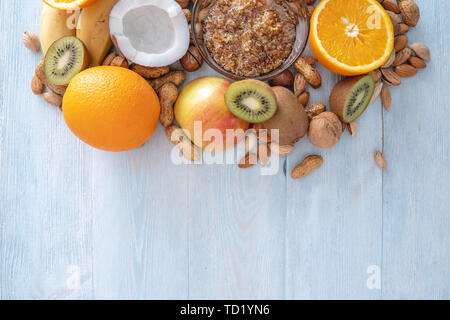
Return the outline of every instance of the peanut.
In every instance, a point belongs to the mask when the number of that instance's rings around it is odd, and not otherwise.
[[[308,116],[309,120],[312,120],[313,118],[321,113],[326,111],[326,106],[323,104],[318,103],[314,103],[314,104],[309,105],[305,110]]]
[[[306,62],[304,58],[300,57],[295,64],[295,68],[296,68],[298,72],[302,73],[306,80],[312,87],[316,89],[320,87],[321,87],[322,80],[320,75],[316,69]]]
[[[323,163],[323,159],[322,156],[318,155],[312,155],[307,157],[304,160],[292,170],[291,176],[294,180],[295,179],[303,178],[309,175],[312,171],[321,167]]]
[[[130,68],[133,71],[145,78],[154,79],[158,78],[170,72],[170,70],[168,66],[160,67],[149,67],[143,66],[133,63]]]
[[[173,106],[176,101],[178,97],[178,89],[174,84],[169,82],[163,85],[159,91],[160,104],[161,104],[160,122],[165,128],[169,127],[173,122],[174,118],[174,113]]]
[[[178,87],[179,86],[186,80],[186,76],[184,72],[182,71],[172,71],[162,77],[159,78],[151,81],[150,84],[153,88],[157,91],[165,84],[170,82],[171,83]]]

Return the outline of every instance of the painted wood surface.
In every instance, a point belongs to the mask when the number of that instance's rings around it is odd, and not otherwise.
[[[61,113],[30,92],[29,84],[39,57],[23,48],[20,37],[24,30],[38,31],[41,0],[0,1],[0,88],[0,295],[2,299],[253,299],[354,298],[373,299],[450,298],[450,163],[449,68],[448,1],[417,0],[423,13],[420,25],[407,33],[411,41],[425,41],[431,48],[433,59],[427,68],[392,91],[393,101],[391,112],[384,112],[376,100],[358,122],[359,130],[354,139],[347,132],[336,148],[324,151],[313,147],[304,138],[290,156],[281,162],[281,170],[274,176],[261,176],[258,167],[240,171],[235,165],[174,165],[170,159],[171,145],[167,142],[161,127],[143,148],[117,155],[95,150],[78,141],[65,126]],[[314,153],[321,154],[325,161],[324,166],[306,179],[294,182],[289,176],[290,170],[307,155]],[[338,77],[319,67],[324,79],[323,88],[312,91],[311,101],[326,103],[331,89]],[[373,154],[378,149],[383,150],[388,160],[388,170],[382,173],[373,162]],[[369,289],[371,272],[381,270],[381,288]],[[214,73],[205,65],[200,72],[189,75],[189,79]]]

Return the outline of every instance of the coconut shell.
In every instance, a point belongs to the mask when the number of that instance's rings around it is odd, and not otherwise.
[[[308,130],[309,123],[307,115],[302,105],[298,101],[294,94],[290,90],[283,87],[273,87],[272,90],[275,95],[277,103],[277,111],[273,117],[267,121],[263,123],[264,128],[270,130],[275,129],[279,129],[279,144],[282,145],[294,144],[305,136]]]
[[[354,87],[358,81],[367,76],[366,74],[361,76],[353,77],[349,77],[342,80],[336,84],[332,91],[330,95],[329,102],[330,107],[332,112],[336,114],[341,120],[345,122],[344,119],[344,113],[343,115],[345,105],[349,95],[350,95],[351,91]]]

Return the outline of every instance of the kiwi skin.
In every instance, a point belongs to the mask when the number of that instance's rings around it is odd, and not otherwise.
[[[264,128],[269,130],[274,129],[279,129],[279,145],[283,145],[294,144],[303,138],[308,131],[309,123],[308,117],[302,105],[298,101],[295,95],[288,89],[284,87],[277,86],[272,88],[277,102],[277,113],[270,119],[263,123]]]
[[[329,104],[332,112],[339,116],[339,117],[343,122],[348,123],[353,121],[363,114],[368,105],[370,101],[371,96],[373,94],[374,83],[373,78],[369,75],[360,75],[362,76],[352,77],[346,78],[337,83],[333,89],[330,95]],[[353,118],[345,118],[344,111],[347,101],[353,90],[359,81],[364,80],[372,84],[372,91],[367,93],[370,95],[368,99],[367,103],[363,108],[358,117]]]
[[[67,36],[55,41],[50,47],[45,56],[44,61],[44,71],[46,76],[48,80],[55,85],[68,85],[71,79],[55,79],[51,72],[51,63],[53,50],[52,49],[53,47],[66,41],[76,41],[81,43],[83,49],[81,54],[83,60],[79,69],[74,75],[84,70],[89,66],[90,62],[90,56],[88,51],[86,47],[82,41],[75,37],[71,36]]]

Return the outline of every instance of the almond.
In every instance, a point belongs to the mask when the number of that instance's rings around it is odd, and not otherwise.
[[[400,35],[396,37],[395,36],[394,47],[395,51],[398,52],[402,50],[407,46],[408,42],[408,37],[404,35]]]
[[[376,151],[374,158],[376,163],[381,169],[386,170],[387,166],[387,162],[385,157],[381,151]]]
[[[417,69],[422,69],[426,68],[426,64],[421,58],[414,56],[413,56],[408,59],[408,62]]]
[[[386,11],[390,17],[394,30],[394,35],[396,35],[400,34],[400,25],[402,21],[400,17],[392,11],[386,10]]]
[[[412,66],[413,65],[404,64],[396,67],[395,68],[395,73],[396,73],[401,77],[411,77],[417,74],[417,69]]]
[[[402,34],[406,34],[409,30],[409,26],[403,23],[399,24],[399,33]]]
[[[276,154],[281,157],[287,156],[292,153],[292,152],[294,149],[294,145],[280,145],[273,143],[271,143],[270,146],[270,150],[275,154]]]
[[[370,72],[369,71],[369,75],[373,78],[375,82],[379,81],[381,77],[381,73],[380,69],[375,69],[377,70],[374,70]]]
[[[262,128],[257,131],[257,137],[260,142],[265,143],[270,143],[271,141],[270,133],[269,130]]]
[[[38,95],[42,94],[45,88],[44,83],[35,75],[34,75],[31,82],[31,88],[33,93],[37,95]]]
[[[34,52],[39,52],[40,46],[39,40],[36,34],[30,31],[25,31],[22,36],[22,40],[25,46],[25,47]]]
[[[429,61],[431,60],[431,57],[430,50],[425,44],[421,43],[414,43],[409,46],[409,47],[416,55],[418,57],[424,60]]]
[[[257,142],[257,138],[255,134],[253,133],[249,133],[245,138],[245,143],[244,141],[245,148],[245,152],[248,153],[256,146]]]
[[[390,111],[391,103],[391,96],[390,91],[387,87],[383,87],[381,91],[381,99],[383,107],[387,110],[385,111]]]
[[[411,57],[412,51],[410,48],[404,48],[404,49],[396,53],[396,56],[394,61],[392,64],[393,67],[403,64]]]
[[[309,101],[310,93],[306,91],[305,91],[300,95],[299,95],[297,99],[298,99],[299,103],[303,106],[306,106],[307,105]]]
[[[391,54],[384,64],[380,67],[383,68],[388,68],[392,66],[393,62],[394,62],[396,57],[396,53],[395,50],[392,50]]]
[[[384,0],[382,3],[383,7],[387,10],[391,11],[397,14],[401,13],[400,12],[400,10],[398,6],[394,1],[390,0]]]
[[[43,97],[47,103],[57,107],[61,107],[62,105],[62,97],[59,95],[53,92],[45,92],[47,93],[43,93]]]
[[[420,18],[420,10],[416,3],[412,0],[402,0],[398,5],[403,18],[403,19],[408,26],[416,26]]]
[[[356,136],[357,129],[357,125],[356,121],[354,121],[349,123],[348,122],[347,128],[348,126],[348,130],[351,136],[354,137]]]
[[[379,96],[383,86],[383,83],[380,81],[376,83],[375,86],[374,92],[371,99],[370,103],[371,103],[379,97],[377,96]]]
[[[257,150],[257,154],[260,161],[263,165],[267,164],[270,158],[271,151],[270,150],[269,146],[265,144],[259,144]]]
[[[390,86],[400,86],[402,82],[400,77],[398,74],[391,70],[387,69],[381,69],[382,75],[383,76],[382,78],[385,83]]]

